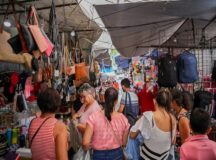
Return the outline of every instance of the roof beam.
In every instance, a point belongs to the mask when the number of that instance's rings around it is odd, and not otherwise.
[[[21,0],[16,3],[22,3],[33,2],[37,2],[39,0]],[[2,6],[6,6],[10,4],[9,2],[4,2],[6,3],[0,3],[0,8]]]
[[[62,4],[54,6],[57,8],[68,6],[77,5],[77,3],[65,3],[67,4]],[[37,11],[42,10],[50,9],[51,6],[46,6],[48,7],[44,7],[36,8]],[[24,10],[16,10],[16,13],[23,13],[27,11]],[[13,14],[13,12],[8,12],[8,16],[10,14]],[[0,15],[4,15],[5,13],[0,12]]]

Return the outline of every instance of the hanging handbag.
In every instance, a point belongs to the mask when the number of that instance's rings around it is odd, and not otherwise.
[[[89,80],[89,67],[88,69],[85,62],[81,62],[82,60],[82,51],[80,47],[79,42],[76,43],[75,53],[76,59],[75,57],[76,62],[75,67],[75,76],[76,80],[80,81],[81,80]],[[76,49],[79,48],[78,50]],[[79,50],[79,54],[78,52]]]
[[[28,49],[26,45],[26,42],[23,35],[20,23],[16,15],[15,6],[14,7],[14,2],[13,0],[9,0],[9,3],[6,11],[6,15],[5,16],[8,14],[8,10],[11,4],[12,8],[13,14],[15,21],[16,27],[18,31],[18,35],[8,40],[9,43],[12,47],[15,53],[20,53],[22,51],[26,53],[28,52]],[[4,18],[5,20],[5,17]]]
[[[82,136],[80,132],[79,132],[77,128],[76,123],[79,123],[75,120],[73,120],[70,124],[69,126],[70,130],[70,147],[72,147],[75,152],[78,152],[79,149],[83,147],[81,147],[82,140]]]
[[[43,35],[47,45],[47,49],[45,50],[45,54],[49,57],[51,54],[53,50],[54,46],[52,42],[50,40],[42,28],[41,31]]]
[[[85,62],[83,62],[81,63],[75,64],[75,74],[76,80],[84,80],[82,79],[86,80],[84,79],[89,79],[88,67],[87,69],[86,66]]]
[[[42,53],[46,51],[48,47],[45,39],[43,35],[39,26],[39,23],[37,18],[37,14],[35,9],[34,6],[31,6],[30,9],[30,16],[27,22],[28,23],[28,27],[38,47],[38,48],[40,51]],[[31,21],[32,18],[32,23]]]
[[[38,49],[38,48],[34,39],[27,25],[25,24],[21,24],[21,29],[24,39],[26,43],[27,49],[28,47],[28,52],[31,53],[33,53],[31,52]]]
[[[17,94],[17,99],[16,97],[17,103],[16,103],[18,111],[21,112],[24,110],[27,110],[28,107],[27,104],[25,97],[23,93],[24,92],[21,92]]]
[[[14,52],[17,53],[21,52],[22,50],[22,44],[21,46],[19,35],[17,35],[13,37],[12,38],[7,38],[7,42],[10,44],[13,49]],[[3,25],[4,21],[6,18],[7,15],[8,17],[7,13],[8,15],[8,10],[10,6],[10,2],[7,7],[6,12],[3,18],[1,26],[1,32],[0,30],[1,34],[3,30]],[[2,44],[2,46],[9,46],[7,45],[6,45]],[[12,51],[8,52],[9,53]],[[10,35],[8,36],[10,37]]]
[[[14,53],[20,53],[22,50],[22,46],[20,40],[19,35],[17,35],[13,37],[7,40],[9,41],[6,41],[10,44],[13,49]]]

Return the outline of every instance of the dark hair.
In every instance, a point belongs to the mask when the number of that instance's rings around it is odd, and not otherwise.
[[[172,101],[175,101],[178,106],[183,106],[183,96],[181,91],[177,89],[173,89],[172,92]]]
[[[186,109],[187,110],[191,110],[193,107],[193,96],[190,92],[186,91],[183,91],[182,94],[183,98],[182,107]]]
[[[48,88],[49,88],[47,83],[44,81],[40,83],[40,87],[39,92],[43,92],[44,91]]]
[[[121,85],[123,85],[128,88],[130,88],[130,80],[127,78],[126,78],[121,81]]]
[[[190,118],[190,124],[192,129],[194,133],[203,134],[205,134],[209,127],[210,127],[210,123],[211,121],[210,116],[208,112],[204,110],[199,108],[195,108],[192,112]]]
[[[111,120],[111,114],[113,111],[115,101],[118,100],[118,92],[115,88],[111,87],[109,88],[105,91],[105,106],[104,104],[105,115],[110,122]]]
[[[160,89],[157,93],[156,97],[156,101],[160,107],[164,107],[168,113],[169,111],[170,113],[171,108],[171,104],[172,96],[169,90],[165,88]]]
[[[61,101],[59,93],[58,94],[57,90],[50,88],[47,89],[39,93],[37,100],[37,103],[42,113],[55,113],[60,106],[61,105]]]

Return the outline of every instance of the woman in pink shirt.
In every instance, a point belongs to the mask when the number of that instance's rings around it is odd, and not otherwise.
[[[108,88],[105,92],[105,103],[104,110],[93,113],[89,118],[87,122],[87,126],[84,134],[83,141],[83,148],[86,149],[92,148],[93,150],[93,160],[122,160],[123,158],[123,152],[121,146],[125,146],[127,141],[128,133],[129,128],[130,126],[126,117],[121,113],[116,112],[114,109],[115,105],[117,102],[118,98],[118,94],[117,90],[112,87]],[[91,147],[90,145],[91,142]]]
[[[80,98],[83,105],[75,115],[73,115],[73,119],[76,120],[78,120],[78,124],[77,126],[78,130],[82,133],[84,133],[86,126],[87,119],[88,119],[91,114],[97,111],[100,111],[101,109],[100,105],[98,103],[95,99],[95,90],[92,86],[87,83],[84,83],[80,88],[78,92],[79,92]]]

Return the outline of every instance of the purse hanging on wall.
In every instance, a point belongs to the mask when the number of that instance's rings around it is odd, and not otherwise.
[[[69,36],[67,33],[66,40],[65,38],[66,44],[64,46],[65,59],[66,65],[66,74],[67,76],[71,76],[71,75],[75,74],[75,67],[74,62],[72,58],[72,52],[69,52],[70,44]]]
[[[28,27],[37,45],[39,50],[40,50],[41,53],[45,52],[48,48],[45,38],[43,35],[39,26],[39,23],[37,18],[37,14],[35,9],[32,5],[30,8],[30,15],[28,20],[27,21]],[[31,20],[32,18],[32,22]]]
[[[83,60],[82,55],[82,49],[80,48],[79,41],[78,41],[76,46],[77,46],[75,49],[76,62],[78,62],[75,65],[75,74],[76,80],[81,81],[79,80],[88,81],[89,79],[89,68]],[[78,50],[77,49],[78,46]]]
[[[22,51],[25,53],[29,52],[28,51],[27,45],[25,40],[24,39],[24,35],[23,35],[21,27],[20,22],[17,17],[16,14],[15,5],[13,0],[9,0],[9,4],[7,8],[6,15],[5,13],[4,20],[6,16],[7,16],[9,7],[10,7],[11,4],[12,8],[12,9],[15,22],[17,30],[18,30],[18,35],[15,36],[9,39],[8,42],[11,46],[13,49],[15,53],[20,53]]]

